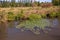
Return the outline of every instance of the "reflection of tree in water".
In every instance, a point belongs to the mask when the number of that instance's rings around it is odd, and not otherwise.
[[[7,23],[1,22],[0,23],[0,40],[6,40],[7,34]]]
[[[5,33],[6,31],[7,24],[6,21],[6,17],[5,13],[1,12],[0,15],[0,32],[1,32]]]

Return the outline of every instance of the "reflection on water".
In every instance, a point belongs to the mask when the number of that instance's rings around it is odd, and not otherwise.
[[[41,29],[43,31],[41,32],[48,33],[50,31],[51,31],[52,28],[57,27],[59,23],[58,24],[58,19],[52,19],[54,20],[50,19],[39,19],[37,20],[31,20],[33,21],[28,20],[20,23],[16,28],[21,29],[21,31],[24,31],[28,29],[29,30],[36,34],[40,34]]]
[[[51,23],[52,27],[55,27],[59,25],[59,23],[58,19],[54,19],[53,21],[52,19],[52,25]]]
[[[7,36],[7,21],[6,23],[0,22],[0,40],[6,40]]]
[[[56,19],[55,19],[50,22],[54,25],[51,26],[57,26],[55,28],[53,27],[51,31],[47,34],[45,34],[41,33],[40,35],[36,35],[32,33],[32,32],[28,30],[28,31],[21,32],[20,29],[15,28],[19,23],[18,22],[14,22],[4,23],[0,23],[0,40],[60,40],[60,27],[56,25],[60,24],[58,23],[60,22]],[[47,29],[49,29],[48,27]],[[59,28],[58,29],[58,27],[59,27]],[[42,31],[42,30],[41,29],[41,31]]]

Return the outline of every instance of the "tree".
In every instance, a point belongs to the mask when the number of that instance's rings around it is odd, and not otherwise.
[[[38,6],[40,6],[40,2],[38,2]]]
[[[11,4],[10,2],[11,7],[15,7],[16,5],[15,0],[11,0]]]
[[[25,3],[26,8],[27,7],[30,7],[31,5],[31,3]]]
[[[52,0],[53,5],[57,5],[56,6],[60,5],[60,0]]]
[[[33,4],[33,6],[38,6],[38,2],[36,1],[34,1]]]

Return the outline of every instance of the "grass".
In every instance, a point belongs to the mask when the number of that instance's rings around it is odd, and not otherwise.
[[[31,19],[31,16],[34,16],[32,17],[32,20],[33,18],[37,18],[35,16],[37,16],[39,18],[39,17],[46,18],[46,14],[50,14],[51,17],[53,17],[56,16],[56,13],[59,16],[60,15],[60,12],[58,12],[60,10],[60,8],[56,6],[55,7],[50,7],[50,8],[41,8],[41,7],[16,7],[16,8],[0,8],[1,10],[0,10],[0,15],[2,11],[4,14],[7,15],[7,18],[6,18],[8,20],[9,19],[9,20],[15,20],[15,17],[17,17],[17,18],[30,18]],[[11,13],[7,15],[7,13]],[[34,14],[37,14],[37,15]],[[37,16],[38,15],[38,16]],[[40,16],[39,16],[40,15]]]

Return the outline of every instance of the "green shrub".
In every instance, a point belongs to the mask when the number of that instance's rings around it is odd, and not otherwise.
[[[22,9],[20,13],[24,13]]]
[[[10,20],[15,20],[15,16],[14,16],[13,12],[8,12],[7,18],[8,17],[7,19]]]
[[[51,12],[50,15],[52,18],[55,18],[56,14],[56,12]]]
[[[34,20],[41,19],[41,15],[35,14],[30,14],[29,18],[30,20]]]
[[[23,18],[24,15],[22,14],[24,14],[22,9],[21,12],[20,12],[15,16],[15,20],[19,20]]]
[[[42,19],[43,18],[46,18],[46,14],[41,14]]]
[[[59,12],[55,14],[58,15],[56,16],[60,17],[60,12]]]

